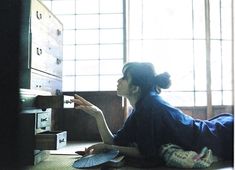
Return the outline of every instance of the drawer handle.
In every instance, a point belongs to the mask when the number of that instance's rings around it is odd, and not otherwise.
[[[37,55],[42,55],[42,49],[41,49],[37,47]]]
[[[61,64],[61,60],[57,58],[56,60],[56,64],[59,64],[57,65]]]
[[[60,36],[61,34],[61,32],[58,28],[57,30],[57,36]]]
[[[59,143],[65,142],[64,137],[63,139],[59,139]]]
[[[64,102],[65,104],[69,104],[73,103],[73,102],[69,100],[65,100]]]
[[[36,85],[36,88],[41,88],[43,86],[39,85]]]
[[[41,122],[49,121],[48,120],[48,118],[41,118]]]
[[[42,14],[38,12],[40,11],[36,11],[36,15],[37,19],[40,19],[38,20],[42,19]]]

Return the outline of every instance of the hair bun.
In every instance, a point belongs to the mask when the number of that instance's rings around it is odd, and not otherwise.
[[[156,76],[156,80],[155,78],[156,84],[157,86],[163,89],[166,89],[170,87],[171,85],[170,74],[166,72],[165,72],[163,73],[162,73]]]

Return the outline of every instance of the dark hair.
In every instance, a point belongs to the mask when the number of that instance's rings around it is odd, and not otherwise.
[[[125,64],[122,71],[124,76],[126,76],[128,72],[129,73],[131,77],[131,84],[135,85],[140,87],[142,95],[143,95],[150,91],[154,89],[159,93],[161,92],[161,89],[166,89],[170,87],[171,83],[170,79],[170,75],[166,72],[157,75],[155,71],[154,67],[152,63],[144,62],[130,62]]]

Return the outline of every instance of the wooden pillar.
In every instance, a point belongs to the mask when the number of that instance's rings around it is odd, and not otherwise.
[[[211,53],[210,30],[210,7],[209,0],[205,0],[205,23],[206,47],[206,67],[207,85],[207,119],[208,119],[214,116],[213,114],[212,107],[212,100],[211,83]]]

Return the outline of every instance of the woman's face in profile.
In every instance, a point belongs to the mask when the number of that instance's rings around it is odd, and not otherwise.
[[[118,80],[117,89],[117,95],[119,96],[128,97],[129,95],[129,86],[131,79],[131,78],[130,74],[126,73],[128,74],[124,74],[124,76]]]

